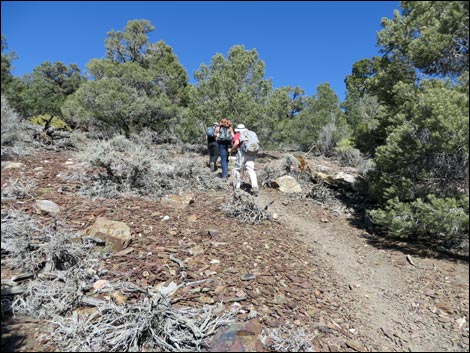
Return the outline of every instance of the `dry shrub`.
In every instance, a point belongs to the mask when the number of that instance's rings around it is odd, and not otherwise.
[[[121,306],[117,306],[110,302],[99,306],[97,312],[88,317],[73,316],[67,318],[56,316],[51,321],[55,327],[49,338],[55,341],[58,346],[64,351],[118,352],[135,351],[155,351],[194,352],[207,351],[208,345],[207,339],[213,335],[219,327],[227,325],[233,321],[234,312],[220,313],[212,307],[206,306],[202,308],[176,308],[171,306],[165,297],[158,298],[150,296],[143,302]]]
[[[318,140],[317,147],[321,155],[330,156],[332,152],[334,147],[339,139],[337,135],[337,129],[334,123],[330,123],[322,127],[319,135]]]
[[[256,198],[245,192],[241,190],[235,190],[230,200],[226,203],[221,206],[221,208],[227,216],[237,218],[244,223],[255,224],[259,223],[265,220],[271,220],[272,218],[271,214],[266,211],[266,207],[263,209],[257,205]]]
[[[33,141],[33,135],[37,129],[33,125],[22,119],[18,115],[9,105],[5,97],[2,94],[1,99],[1,160],[6,160],[18,156],[30,155]]]
[[[39,233],[39,227],[35,221],[27,214],[17,211],[8,209],[1,211],[1,235],[2,263],[6,263],[29,272],[38,270],[38,265],[43,261],[37,258],[37,253],[34,253],[31,248],[31,244],[33,244],[33,240]],[[9,257],[3,262],[3,256],[5,252]]]
[[[185,189],[208,190],[219,190],[227,187],[222,181],[214,179],[204,164],[193,158],[172,156],[163,148],[152,148],[149,144],[148,139],[139,144],[136,139],[129,140],[122,136],[116,136],[110,140],[89,144],[87,148],[79,154],[79,158],[87,163],[90,167],[99,168],[100,172],[91,185],[86,187],[82,192],[93,197],[117,197],[121,194],[133,194],[141,196],[148,196],[159,197]]]
[[[2,232],[2,252],[5,251],[8,255],[4,262],[27,272],[36,273],[45,268],[49,270],[63,270],[71,268],[77,264],[80,260],[88,256],[90,245],[73,240],[75,235],[59,229],[60,225],[56,224],[50,227],[41,226],[25,213],[13,210],[2,210],[1,216]]]
[[[16,179],[9,179],[5,186],[2,186],[2,198],[11,199],[25,199],[33,197],[33,190],[36,189],[37,185],[35,181],[27,178],[23,176]]]
[[[313,342],[315,335],[307,333],[304,329],[290,326],[284,326],[280,328],[269,329],[267,332],[263,332],[265,336],[262,340],[271,342],[267,346],[268,351],[281,352],[315,352]],[[269,341],[265,339],[269,337]]]
[[[12,311],[16,315],[23,315],[38,319],[51,319],[59,315],[64,315],[68,314],[80,305],[80,301],[84,290],[90,287],[94,279],[92,274],[84,269],[85,266],[90,267],[91,262],[86,265],[83,263],[64,271],[60,271],[56,270],[52,272],[56,278],[52,280],[45,280],[37,279],[29,282],[25,287],[25,292],[21,295],[16,296],[11,306]]]
[[[111,299],[103,300],[95,300],[96,311],[89,315],[73,312],[77,308],[87,302],[84,295],[93,288],[93,283],[107,272],[100,269],[100,259],[89,251],[92,243],[72,241],[67,237],[39,225],[27,215],[17,211],[2,211],[2,257],[6,256],[22,263],[25,270],[38,270],[38,261],[46,262],[47,274],[40,273],[24,286],[24,291],[7,302],[2,296],[2,312],[11,311],[16,315],[23,315],[39,319],[47,319],[50,330],[42,335],[51,345],[63,351],[179,351],[207,351],[209,339],[219,327],[231,324],[234,319],[235,312],[223,312],[223,305],[217,307],[189,308],[174,308],[164,288],[155,292],[151,289],[140,288],[128,282],[110,284],[110,289],[139,295],[140,301],[132,300],[121,306],[115,305]],[[34,241],[39,246],[30,246]]]

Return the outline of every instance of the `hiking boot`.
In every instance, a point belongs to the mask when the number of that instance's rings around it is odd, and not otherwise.
[[[209,163],[210,170],[211,172],[215,172],[216,168],[215,163]]]
[[[258,188],[253,188],[251,192],[254,197],[258,197],[259,193],[259,192]]]

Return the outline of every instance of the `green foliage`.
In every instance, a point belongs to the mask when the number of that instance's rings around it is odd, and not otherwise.
[[[393,87],[399,83],[406,83],[413,87],[416,80],[416,73],[414,69],[408,62],[399,60],[394,62],[387,57],[373,57],[371,60],[364,59],[354,64],[352,72],[345,80],[348,91],[346,99],[343,104],[348,122],[353,130],[353,136],[356,146],[364,153],[373,156],[377,147],[385,143],[387,131],[393,123],[389,117],[395,113],[396,108],[400,108],[400,104],[397,100]]]
[[[289,122],[288,127],[290,141],[299,143],[301,149],[306,150],[310,148],[314,144],[318,144],[321,150],[328,153],[334,145],[342,138],[348,136],[349,132],[349,128],[344,114],[339,105],[339,101],[337,96],[328,83],[324,83],[317,87],[317,95],[309,98],[305,108]]]
[[[8,48],[7,39],[2,33],[1,38],[1,94],[5,94],[7,85],[13,80],[13,76],[11,72],[12,66],[12,61],[16,59],[16,54],[13,52],[8,53],[4,53]]]
[[[42,115],[38,115],[30,118],[29,121],[34,124],[42,126],[46,128],[50,126],[55,128],[69,130],[67,131],[72,131],[72,129],[67,125],[65,121],[64,121],[58,117],[54,116],[50,116],[49,114],[46,114]]]
[[[353,143],[363,151],[375,157],[376,169],[369,174],[370,197],[377,202],[377,207],[371,214],[375,223],[390,235],[405,238],[426,237],[435,241],[441,241],[450,247],[468,239],[468,189],[469,130],[468,49],[468,2],[456,1],[451,2],[435,1],[401,1],[403,12],[395,11],[393,20],[381,19],[384,29],[378,33],[378,40],[383,56],[359,61],[353,67],[352,74],[346,78],[348,93],[344,105],[348,121],[353,126]]]
[[[88,70],[95,79],[86,83],[65,103],[62,110],[67,122],[74,122],[80,126],[91,125],[100,127],[110,133],[119,132],[129,136],[146,128],[159,132],[169,131],[174,134],[186,113],[186,107],[189,103],[191,98],[191,90],[188,86],[188,79],[187,74],[170,47],[163,42],[153,44],[148,42],[147,34],[153,29],[148,20],[129,21],[123,32],[109,32],[106,41],[106,59],[92,59],[87,66]]]
[[[147,20],[130,20],[127,24],[124,32],[112,30],[106,34],[109,36],[105,39],[106,51],[106,57],[115,62],[123,63],[128,62],[137,62],[142,64],[144,62],[146,51],[150,45],[148,42],[148,38],[147,34],[153,31],[156,28]]]
[[[383,53],[411,61],[413,66],[428,74],[449,75],[460,75],[469,70],[469,1],[400,1],[403,9],[403,15],[396,11],[392,20],[386,18],[382,19],[383,30],[378,33],[378,43],[383,46]]]
[[[272,86],[271,81],[264,79],[265,71],[265,64],[259,57],[256,49],[246,50],[243,45],[236,45],[229,49],[226,59],[219,53],[214,56],[209,67],[203,63],[193,76],[198,80],[194,103],[192,108],[196,121],[201,122],[200,127],[208,126],[214,121],[227,118],[236,124],[243,123],[251,129],[257,132],[262,141],[266,135],[264,131],[265,109]]]
[[[287,87],[277,88],[270,94],[266,109],[266,114],[263,131],[266,131],[263,135],[264,146],[272,148],[284,147],[290,143],[291,143],[289,136],[293,134],[289,129],[290,124],[297,114],[301,112],[305,108],[306,102],[306,98],[304,94],[304,90],[299,87],[293,88],[289,86]]]
[[[2,35],[1,40],[1,48],[2,52],[1,57],[1,91],[2,95],[8,100],[10,106],[18,113],[20,117],[24,117],[25,113],[21,104],[21,97],[26,87],[22,81],[12,75],[11,71],[13,67],[12,63],[17,57],[14,52],[4,53],[8,48],[6,36]]]
[[[86,79],[81,75],[78,66],[74,64],[67,66],[60,62],[51,63],[49,62],[44,62],[33,70],[32,74],[26,76],[17,82],[13,82],[11,85],[14,91],[8,94],[14,106],[23,117],[28,118],[34,116],[47,114],[62,118],[61,108],[66,98],[76,91]]]
[[[423,82],[421,89],[412,92],[399,85],[395,88],[401,91],[402,100],[401,111],[394,118],[398,127],[394,128],[389,134],[386,144],[378,148],[376,158],[377,170],[375,174],[374,188],[374,194],[380,201],[396,197],[403,201],[410,201],[431,193],[444,197],[458,195],[465,186],[465,181],[468,177],[469,131],[468,112],[468,96],[455,90],[450,86],[441,81],[434,80]]]
[[[448,247],[452,247],[457,246],[466,241],[468,242],[469,225],[469,200],[468,195],[460,198],[439,198],[432,194],[423,199],[419,198],[410,203],[400,202],[398,198],[389,199],[384,209],[370,211],[371,217],[378,226],[387,231],[387,234],[397,238],[408,239],[430,238]]]

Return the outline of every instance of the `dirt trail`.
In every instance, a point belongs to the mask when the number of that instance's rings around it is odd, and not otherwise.
[[[298,236],[307,244],[314,247],[317,251],[320,261],[327,263],[336,273],[339,283],[344,283],[343,288],[338,288],[342,303],[347,306],[356,320],[353,333],[368,337],[367,347],[374,350],[385,351],[455,351],[468,350],[468,263],[458,263],[447,260],[414,257],[404,252],[391,249],[383,249],[371,242],[363,231],[351,226],[347,220],[336,217],[326,217],[320,205],[290,199],[281,193],[271,190],[262,190],[259,200],[262,205],[271,203],[270,211],[279,215],[279,221],[292,230],[293,236]]]
[[[467,262],[419,256],[401,244],[395,248],[354,226],[342,214],[330,214],[320,205],[310,201],[291,198],[277,190],[262,187],[258,200],[260,206],[269,205],[268,210],[279,215],[278,224],[268,222],[248,227],[243,240],[232,230],[239,226],[236,219],[224,218],[219,208],[221,200],[201,191],[190,206],[175,206],[175,202],[153,202],[136,198],[96,201],[77,196],[72,184],[64,188],[64,181],[57,176],[69,169],[69,154],[45,153],[37,156],[22,159],[26,166],[23,170],[2,170],[2,184],[8,179],[23,174],[37,182],[37,197],[50,199],[63,207],[61,216],[65,223],[80,229],[93,222],[95,216],[102,215],[134,225],[134,233],[146,235],[133,243],[134,251],[121,260],[116,259],[111,262],[124,273],[130,269],[133,282],[143,281],[140,269],[157,261],[147,263],[148,248],[177,249],[176,257],[189,258],[188,251],[198,245],[204,250],[202,254],[192,256],[187,270],[196,280],[206,276],[217,275],[209,295],[216,302],[221,302],[239,293],[247,295],[244,306],[254,306],[263,318],[263,326],[278,327],[286,320],[317,332],[317,351],[468,351],[469,293],[469,267]],[[35,335],[40,332],[41,323],[30,323],[38,328],[8,322],[2,329],[2,339],[8,335],[17,350],[26,351],[25,347],[44,348]],[[240,280],[240,273],[260,271],[257,281],[249,282]],[[219,235],[215,242],[226,245],[214,247],[207,237],[208,229],[216,229]],[[171,272],[152,269],[159,278],[152,283],[174,278]],[[201,306],[197,296],[191,299],[192,293],[180,293],[186,304]],[[23,201],[17,201],[15,208],[32,212],[31,207]],[[177,267],[171,260],[158,260],[159,268],[166,268],[161,264]],[[163,222],[155,215],[170,215],[172,222]],[[209,265],[212,259],[223,259],[223,265]],[[2,277],[11,278],[2,268]],[[6,330],[22,326],[18,332]],[[208,270],[211,274],[202,274],[202,270]]]

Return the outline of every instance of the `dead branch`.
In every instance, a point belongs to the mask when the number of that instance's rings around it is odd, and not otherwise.
[[[179,259],[174,257],[173,254],[170,254],[169,256],[169,260],[170,260],[177,263],[179,265],[180,269],[184,268],[185,267],[183,261]]]

